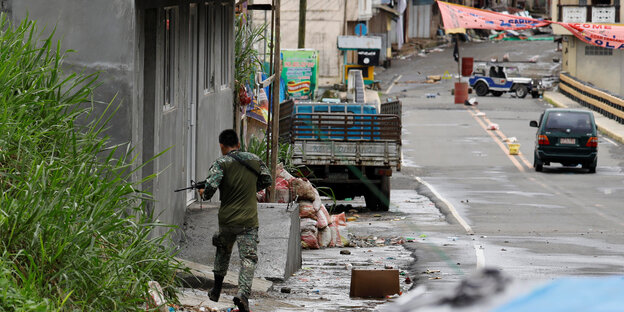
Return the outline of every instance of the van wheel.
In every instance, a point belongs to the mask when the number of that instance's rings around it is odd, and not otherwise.
[[[589,173],[596,173],[597,163],[597,159],[595,159],[592,163],[584,164],[583,163],[583,168],[588,169],[589,171]]]
[[[528,89],[526,85],[518,85],[515,90],[515,93],[518,98],[524,98],[526,97],[528,93]]]
[[[477,95],[480,96],[486,96],[489,91],[489,89],[487,85],[482,81],[480,81],[476,83],[474,89]]]
[[[536,172],[542,172],[543,170],[543,165],[542,161],[538,159],[536,154],[534,152],[534,160],[533,167],[534,167]]]

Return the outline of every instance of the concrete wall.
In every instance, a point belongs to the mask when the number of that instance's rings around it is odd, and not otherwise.
[[[624,89],[622,85],[622,74],[624,67],[622,60],[624,59],[624,53],[620,50],[612,49],[613,55],[585,55],[585,48],[587,44],[573,37],[576,49],[576,73],[572,75],[579,79],[593,84],[595,87],[608,90],[616,94],[621,94]]]
[[[205,2],[186,0],[50,0],[8,0],[13,19],[17,21],[26,17],[37,21],[40,28],[46,27],[47,34],[56,26],[56,38],[62,39],[62,48],[77,50],[66,58],[66,69],[90,73],[99,71],[101,85],[95,92],[95,100],[108,104],[114,97],[119,108],[108,132],[114,143],[131,143],[140,163],[164,151],[168,150],[133,177],[137,179],[158,172],[158,177],[143,188],[153,193],[155,202],[148,207],[164,223],[182,225],[187,199],[185,192],[173,193],[174,189],[187,185],[190,170],[195,169],[191,176],[199,180],[205,179],[211,162],[219,156],[217,137],[220,131],[233,127],[233,65],[234,25],[233,1],[227,1],[224,10],[221,2],[207,1],[218,8],[210,19],[206,14]],[[164,7],[177,7],[176,58],[172,75],[175,87],[170,105],[164,106],[163,73]],[[190,35],[191,7],[196,7],[198,26],[194,35]],[[211,87],[207,89],[204,79],[207,70],[214,79]],[[187,166],[187,155],[195,156],[194,166]],[[190,140],[188,135],[193,126],[197,131],[197,136]],[[196,62],[191,62],[191,51],[197,51]],[[212,44],[206,42],[208,33],[212,34]],[[97,110],[102,111],[106,105],[97,103]],[[231,42],[223,51],[222,46],[225,41]],[[190,110],[197,111],[194,116],[189,115]],[[208,28],[206,21],[214,21]],[[223,77],[222,72],[230,73]],[[229,57],[232,61],[224,62]]]

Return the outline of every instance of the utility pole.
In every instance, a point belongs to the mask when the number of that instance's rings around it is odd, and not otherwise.
[[[275,38],[274,54],[273,58],[274,78],[273,82],[272,109],[271,158],[271,174],[273,178],[270,196],[270,202],[276,202],[276,193],[275,189],[277,174],[277,166],[279,150],[279,137],[278,139],[279,131],[280,89],[281,68],[280,45],[280,0],[274,0]]]
[[[307,4],[307,0],[299,0],[299,19],[298,40],[298,48],[301,49],[305,48],[305,42],[306,22]]]

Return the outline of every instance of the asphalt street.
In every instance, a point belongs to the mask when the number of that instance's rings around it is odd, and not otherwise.
[[[558,166],[546,167],[543,173],[532,169],[535,128],[529,128],[529,121],[537,119],[542,111],[552,106],[541,99],[519,99],[506,94],[501,97],[477,97],[478,106],[454,105],[451,93],[455,79],[444,79],[435,84],[424,83],[427,75],[457,74],[457,65],[451,55],[452,49],[447,47],[442,51],[393,61],[392,68],[378,73],[378,77],[389,82],[382,86],[389,96],[398,96],[403,102],[403,175],[421,181],[448,221],[441,224],[415,223],[425,239],[417,254],[422,271],[429,269],[441,270],[440,279],[429,279],[425,276],[420,280],[432,292],[445,287],[479,267],[497,267],[519,280],[545,280],[563,276],[593,276],[619,274],[624,270],[624,236],[621,229],[624,225],[624,212],[622,202],[624,198],[624,146],[607,137],[600,136],[597,174],[589,174],[584,169]],[[554,72],[559,65],[551,60],[559,55],[552,41],[468,43],[461,46],[461,54],[479,59],[500,58],[508,52],[511,60],[523,61],[537,55],[538,64],[530,65],[537,72]],[[515,137],[521,145],[519,155],[509,155],[505,139]],[[500,131],[486,130],[492,124],[498,124]]]

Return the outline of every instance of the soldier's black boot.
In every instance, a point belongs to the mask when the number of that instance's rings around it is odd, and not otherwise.
[[[234,304],[236,305],[240,312],[250,312],[249,307],[248,299],[245,295],[239,294],[233,298]]]
[[[214,280],[214,285],[210,292],[209,293],[209,299],[215,302],[218,302],[223,284],[224,276],[216,275],[214,275],[215,281]]]

